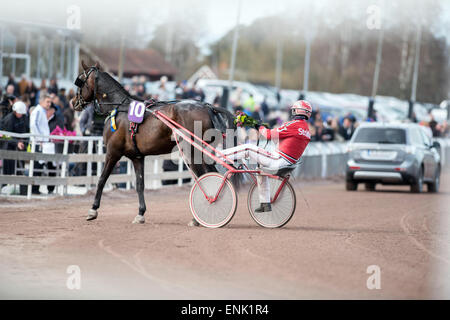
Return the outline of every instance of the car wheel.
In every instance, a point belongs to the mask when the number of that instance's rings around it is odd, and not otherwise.
[[[357,189],[358,184],[356,182],[352,181],[346,181],[346,190],[349,191],[356,191]]]
[[[374,183],[365,183],[365,190],[370,191],[375,191],[375,187],[377,185]]]
[[[428,192],[436,193],[439,192],[440,180],[440,167],[438,167],[436,171],[435,177],[433,182],[427,184],[428,188]]]
[[[423,190],[423,168],[421,167],[419,171],[419,173],[417,177],[415,182],[411,185],[411,192],[416,193],[421,193]]]

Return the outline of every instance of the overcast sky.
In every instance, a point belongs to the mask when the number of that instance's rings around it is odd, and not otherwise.
[[[197,19],[199,23],[207,27],[201,41],[205,44],[216,40],[232,29],[236,22],[239,0],[81,0],[17,0],[3,3],[0,12],[0,18],[23,20],[42,21],[62,26],[66,25],[68,14],[67,9],[74,4],[80,8],[81,20],[81,31],[85,33],[91,33],[102,28],[111,28],[115,25],[127,25],[139,19],[145,35],[151,36],[151,32],[156,26],[169,18],[176,23],[181,23],[180,19]],[[247,25],[251,23],[258,18],[270,15],[279,14],[286,15],[292,13],[297,14],[296,19],[307,28],[311,22],[310,8],[314,5],[319,14],[325,6],[338,8],[335,15],[344,18],[352,13],[352,9],[363,10],[370,4],[381,4],[385,1],[390,5],[397,3],[399,7],[409,6],[414,8],[416,2],[427,6],[430,1],[420,0],[312,0],[241,0],[240,22]],[[447,24],[439,29],[443,34],[450,35],[450,0],[437,0],[441,2],[444,10],[443,19]]]

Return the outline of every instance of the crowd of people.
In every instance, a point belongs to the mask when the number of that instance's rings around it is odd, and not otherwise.
[[[11,74],[4,89],[0,87],[0,130],[16,133],[30,133],[38,135],[48,136],[56,130],[63,130],[74,131],[76,124],[76,115],[70,101],[76,94],[72,88],[68,93],[64,88],[59,88],[55,78],[51,78],[47,86],[47,79],[42,79],[40,86],[36,87],[32,80],[22,76],[21,80],[17,82]],[[2,139],[0,147],[8,150],[25,151],[29,150],[29,141],[25,138],[10,138],[6,139]],[[2,164],[3,168],[3,174],[12,175],[24,170],[24,165],[23,161],[19,161],[4,159]],[[40,176],[44,170],[44,166],[51,176],[56,175],[56,164],[51,161],[45,163],[42,161],[34,161],[35,175]],[[36,137],[36,152],[55,153],[55,144],[51,143],[47,138]],[[35,185],[32,190],[34,194],[39,194],[39,186]],[[48,186],[48,193],[54,192],[54,186]]]

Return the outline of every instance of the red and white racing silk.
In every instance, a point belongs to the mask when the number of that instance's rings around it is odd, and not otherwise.
[[[271,139],[279,148],[274,152],[270,152],[253,144],[245,144],[223,150],[221,151],[228,159],[233,160],[248,158],[259,164],[263,167],[271,169],[278,169],[296,163],[300,158],[308,144],[311,137],[307,122],[303,120],[294,120],[284,123],[281,127],[271,130],[261,127],[259,131],[267,140]],[[270,203],[270,188],[269,177],[258,175],[257,180],[260,203]]]
[[[303,120],[294,120],[284,123],[280,128],[268,129],[264,127],[260,127],[259,131],[267,140],[271,140],[275,143],[279,142],[276,152],[290,163],[293,164],[299,160],[311,139],[311,135],[309,129],[307,121]]]

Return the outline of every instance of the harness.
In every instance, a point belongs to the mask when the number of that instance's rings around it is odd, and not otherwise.
[[[85,84],[91,73],[95,72],[94,90],[93,97],[93,101],[89,102],[85,101],[81,94],[78,96],[78,100],[80,100],[81,105],[84,106],[90,103],[93,103],[94,111],[98,114],[103,116],[108,114],[108,112],[102,112],[100,106],[106,105],[116,105],[117,109],[125,103],[129,97],[126,95],[120,103],[112,102],[99,102],[97,98],[98,84],[98,76],[99,70],[96,66],[91,66],[86,72],[86,70],[76,78],[74,84],[81,89]],[[121,89],[119,87],[111,91],[103,93],[104,98],[105,97]],[[84,74],[84,81],[79,77]]]

